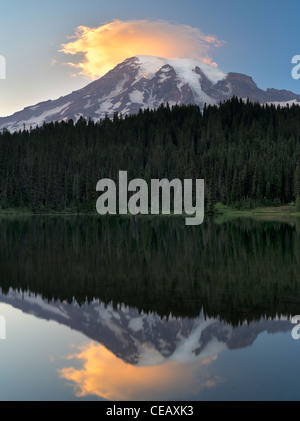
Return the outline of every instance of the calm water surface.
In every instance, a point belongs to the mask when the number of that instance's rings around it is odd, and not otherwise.
[[[286,222],[264,222],[246,219],[220,223],[207,220],[199,227],[186,227],[182,218],[171,218],[27,217],[2,217],[0,221],[0,316],[4,316],[6,331],[0,326],[0,337],[6,336],[0,343],[0,400],[247,400],[298,400],[300,396],[300,340],[293,340],[291,317],[300,313],[300,221]]]

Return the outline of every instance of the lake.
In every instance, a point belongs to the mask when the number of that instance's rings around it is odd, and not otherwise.
[[[141,216],[136,217],[62,216],[2,216],[1,221],[0,244],[0,338],[0,363],[0,400],[106,400],[119,401],[136,400],[203,401],[226,400],[299,400],[300,366],[299,362],[300,340],[293,339],[292,332],[297,333],[297,325],[290,322],[293,316],[300,314],[300,220],[296,218],[281,222],[241,218],[223,222],[207,218],[201,226],[186,226],[183,217]]]

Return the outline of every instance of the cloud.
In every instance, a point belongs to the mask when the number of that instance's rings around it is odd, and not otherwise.
[[[103,75],[125,59],[138,55],[153,55],[168,58],[190,58],[197,59],[216,67],[217,65],[210,56],[211,49],[221,46],[224,42],[211,35],[205,35],[200,29],[181,24],[176,24],[165,21],[159,21],[137,20],[126,21],[114,20],[113,22],[107,23],[95,28],[80,26],[76,29],[74,36],[70,37],[67,43],[62,44],[60,52],[73,55],[78,57],[73,61],[66,64],[80,70],[79,74],[85,75],[92,78],[99,77]]]

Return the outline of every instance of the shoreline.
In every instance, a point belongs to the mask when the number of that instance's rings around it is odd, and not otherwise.
[[[272,220],[280,218],[280,220],[287,219],[300,218],[300,211],[296,211],[296,205],[285,205],[274,207],[270,206],[266,207],[259,207],[252,209],[239,209],[225,206],[225,205],[218,203],[216,206],[214,214],[205,213],[204,218],[214,218],[217,222],[221,220],[226,220],[244,217],[267,220]],[[57,211],[33,212],[27,209],[21,208],[11,208],[0,210],[0,216],[10,217],[13,216],[62,216],[96,216],[101,217],[97,212],[77,212],[73,210]],[[184,217],[189,216],[184,213],[177,215],[172,214],[170,215],[154,215],[150,214],[142,215],[147,217],[168,216]],[[105,215],[108,216],[132,217],[132,214],[122,215],[115,214],[117,215]]]

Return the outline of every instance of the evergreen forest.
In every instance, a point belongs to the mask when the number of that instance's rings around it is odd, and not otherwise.
[[[274,206],[299,202],[300,190],[300,107],[295,105],[281,108],[273,105],[262,105],[233,98],[216,106],[205,106],[202,112],[198,106],[161,106],[155,110],[142,110],[136,115],[124,116],[116,114],[112,119],[106,118],[97,122],[79,119],[76,123],[72,120],[45,124],[40,127],[31,127],[12,133],[4,129],[0,135],[0,209],[22,208],[37,212],[58,211],[95,212],[95,205],[100,193],[96,191],[96,183],[103,178],[110,178],[117,181],[119,170],[128,171],[128,179],[142,178],[149,182],[154,178],[205,179],[205,209],[214,212],[215,204],[219,202],[239,209],[252,208],[256,206]]]

